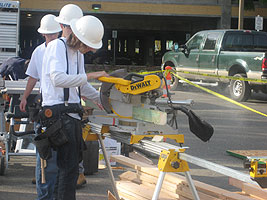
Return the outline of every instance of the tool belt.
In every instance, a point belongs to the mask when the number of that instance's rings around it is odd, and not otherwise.
[[[63,104],[60,104],[52,106],[47,106],[43,107],[39,114],[41,125],[37,132],[39,133],[34,139],[34,143],[36,146],[36,148],[39,153],[41,158],[46,160],[50,158],[52,154],[51,149],[52,148],[55,150],[59,147],[67,143],[68,141],[63,124],[63,120],[67,117],[66,114],[69,113],[77,113],[81,115],[83,111],[82,106],[79,104],[68,104],[70,105],[66,106]]]
[[[82,118],[83,113],[84,111],[80,103],[69,103],[68,106],[65,106],[65,104],[59,104],[52,106],[46,106],[42,107],[42,109],[39,113],[40,120],[42,124],[42,125],[46,127],[48,125],[50,125],[46,123],[52,120],[60,118],[60,117],[62,114],[71,113],[77,113]]]

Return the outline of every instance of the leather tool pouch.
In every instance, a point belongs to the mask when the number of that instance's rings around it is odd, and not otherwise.
[[[68,142],[68,139],[65,133],[64,129],[62,125],[62,121],[63,120],[59,119],[55,122],[49,127],[46,130],[43,134],[46,134],[48,136],[49,140],[51,143],[52,147],[56,148],[61,146]]]
[[[34,143],[36,146],[37,151],[38,151],[41,158],[46,160],[50,158],[51,158],[52,153],[51,151],[52,147],[54,150],[68,142],[68,139],[65,133],[65,131],[62,124],[62,120],[61,119],[57,119],[59,120],[54,121],[46,130],[34,138]]]
[[[47,160],[52,157],[51,145],[49,141],[48,137],[44,137],[41,135],[39,135],[35,137],[33,143],[34,143],[39,154],[42,159]]]

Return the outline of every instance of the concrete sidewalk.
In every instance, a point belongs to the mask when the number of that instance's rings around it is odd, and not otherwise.
[[[10,158],[9,167],[6,171],[4,176],[0,176],[0,200],[33,200],[37,197],[36,193],[36,189],[34,184],[32,184],[32,180],[34,176],[35,168],[35,157],[29,156],[15,156]],[[87,184],[81,188],[77,190],[76,197],[77,195],[77,200],[107,200],[107,192],[108,190],[112,191],[112,188],[107,169],[100,169],[96,174],[86,176]],[[116,181],[119,175],[128,169],[115,169],[113,171]]]

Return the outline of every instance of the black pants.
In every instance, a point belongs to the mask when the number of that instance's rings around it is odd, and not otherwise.
[[[82,129],[80,120],[75,119],[67,115],[62,116],[63,123],[63,127],[65,132],[68,139],[67,143],[57,148],[57,163],[59,171],[58,173],[57,182],[55,189],[55,194],[58,200],[76,200],[76,185],[79,173],[79,163],[82,157]]]

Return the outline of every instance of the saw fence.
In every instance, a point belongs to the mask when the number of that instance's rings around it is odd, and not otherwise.
[[[119,176],[120,180],[116,182],[117,189],[121,199],[130,200],[151,200],[153,194],[156,186],[159,174],[160,173],[157,167],[149,164],[131,159],[120,155],[115,157],[114,155],[110,157],[115,161],[129,167],[133,169],[125,172]],[[258,186],[243,182],[233,178],[229,177],[229,184],[237,188],[237,192],[233,192],[197,181],[194,180],[195,187],[201,200],[212,200],[216,199],[227,200],[260,200],[267,199],[267,190],[263,189]],[[170,199],[189,200],[194,199],[187,182],[185,177],[176,173],[167,173],[164,180],[160,193],[159,200],[172,200]]]

